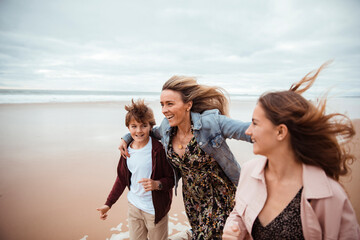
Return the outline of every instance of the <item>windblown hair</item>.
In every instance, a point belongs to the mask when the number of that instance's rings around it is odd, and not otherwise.
[[[125,109],[127,112],[125,119],[126,128],[127,127],[129,127],[130,121],[133,119],[137,121],[138,122],[145,123],[149,122],[151,128],[156,124],[154,116],[152,109],[147,106],[142,99],[137,100],[135,103],[133,99],[131,101],[132,103],[128,105],[125,106]]]
[[[339,180],[339,176],[348,174],[348,164],[352,163],[355,159],[344,146],[354,136],[355,131],[351,121],[347,116],[339,113],[325,114],[326,102],[326,96],[322,98],[316,106],[300,95],[311,87],[321,70],[330,63],[326,62],[318,70],[309,73],[300,81],[292,85],[288,91],[283,91],[266,93],[261,96],[258,101],[264,109],[267,117],[274,125],[285,124],[290,134],[291,144],[293,150],[298,161],[300,161],[305,164],[314,165],[322,168],[328,176],[337,181]]]
[[[222,115],[228,115],[228,99],[225,95],[225,90],[219,87],[202,85],[198,84],[195,78],[191,77],[181,76],[173,76],[163,85],[162,90],[172,90],[181,93],[182,99],[185,104],[190,101],[194,102],[192,106],[191,111],[201,113],[206,110],[214,109],[218,109]]]

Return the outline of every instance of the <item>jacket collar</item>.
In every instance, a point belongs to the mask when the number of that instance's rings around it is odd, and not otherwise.
[[[200,130],[202,127],[201,121],[201,117],[200,113],[195,112],[191,112],[191,119],[193,123],[193,129],[196,130]]]
[[[325,198],[329,197],[333,195],[332,188],[331,190],[329,179],[321,168],[315,166],[304,164],[302,164],[303,168],[303,186],[304,196],[308,199],[318,199]],[[264,169],[267,162],[267,158],[263,157],[259,159],[254,159],[254,161],[260,161],[255,166],[251,174],[252,177],[262,181],[265,183]]]
[[[165,124],[166,122],[165,127],[166,127],[165,131],[167,136],[171,135],[170,134],[171,127],[167,118],[164,118]]]

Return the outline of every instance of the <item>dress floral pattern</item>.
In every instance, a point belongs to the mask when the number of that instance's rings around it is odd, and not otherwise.
[[[170,144],[167,154],[173,166],[180,171],[182,179],[182,190],[186,213],[192,228],[193,235],[192,240],[209,239],[221,239],[222,231],[226,220],[235,205],[234,196],[235,198],[236,187],[225,174],[214,158],[205,153],[199,146],[194,136],[187,146],[182,158],[174,150],[172,144]],[[176,129],[171,135],[174,136]]]

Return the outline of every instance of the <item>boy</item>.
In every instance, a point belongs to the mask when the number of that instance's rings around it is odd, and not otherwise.
[[[140,240],[144,239],[155,240],[168,239],[168,212],[170,209],[172,198],[172,189],[174,182],[173,170],[167,161],[163,146],[155,139],[150,137],[150,132],[155,123],[154,115],[151,109],[145,105],[143,100],[139,100],[135,102],[132,99],[132,104],[125,106],[127,112],[125,120],[125,123],[129,130],[133,140],[129,145],[128,150],[131,156],[126,159],[122,157],[120,158],[117,170],[118,175],[105,204],[101,207],[97,209],[100,213],[100,218],[104,220],[107,218],[107,213],[111,207],[118,199],[124,191],[125,187],[129,187],[128,197],[128,213],[129,231],[131,240]]]

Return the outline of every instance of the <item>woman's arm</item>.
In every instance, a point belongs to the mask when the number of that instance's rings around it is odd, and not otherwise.
[[[251,122],[244,122],[237,120],[232,119],[223,115],[218,114],[218,119],[221,131],[223,136],[226,138],[241,140],[249,142],[252,142],[251,137],[245,134],[245,132],[249,126],[250,126]]]
[[[226,221],[223,232],[222,239],[229,240],[236,240],[245,239],[249,236],[245,225],[240,216],[236,210],[235,206],[233,210],[230,214]]]
[[[357,222],[357,220],[355,212],[349,200],[347,198],[343,206],[341,220],[340,224],[340,228],[339,239],[360,239],[360,230],[359,225]]]

